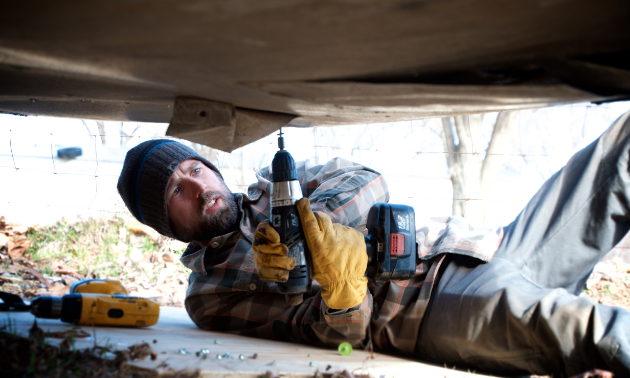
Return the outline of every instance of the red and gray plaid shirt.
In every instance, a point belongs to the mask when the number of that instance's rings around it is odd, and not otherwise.
[[[330,313],[320,294],[322,288],[314,282],[312,292],[305,295],[303,303],[298,306],[289,306],[285,297],[277,292],[275,283],[261,282],[254,266],[251,243],[257,224],[268,218],[271,187],[269,167],[257,172],[258,182],[249,186],[247,195],[235,194],[242,211],[240,230],[214,238],[204,249],[195,243],[190,244],[181,259],[182,263],[192,270],[185,305],[190,317],[200,328],[265,338],[321,345],[337,346],[340,342],[347,341],[356,346],[366,341],[367,327],[371,326],[371,338],[378,349],[394,348],[405,353],[412,353],[415,347],[421,322],[429,300],[438,269],[447,253],[464,254],[483,261],[489,260],[501,241],[502,232],[479,232],[471,230],[464,218],[453,217],[432,220],[420,225],[417,230],[421,263],[417,266],[416,275],[410,280],[389,282],[381,286],[371,286],[362,304],[344,313]],[[314,165],[307,161],[297,163],[298,176],[304,196],[309,198],[313,210],[326,212],[333,221],[364,231],[368,210],[377,202],[387,202],[389,198],[387,185],[383,177],[372,169],[337,157],[324,165]]]

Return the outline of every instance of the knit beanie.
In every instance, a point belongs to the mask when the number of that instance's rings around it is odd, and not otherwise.
[[[192,149],[174,140],[162,139],[157,139],[141,143],[127,152],[117,186],[118,191],[127,207],[136,219],[153,228],[161,234],[167,236],[181,240],[175,233],[170,224],[166,201],[166,192],[168,181],[181,162],[190,159],[199,160],[211,169],[222,179],[220,172],[215,166]]]

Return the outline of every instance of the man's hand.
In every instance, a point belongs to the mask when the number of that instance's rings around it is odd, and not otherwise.
[[[258,226],[256,230],[253,245],[252,244],[255,267],[259,275],[263,281],[278,282],[287,282],[289,273],[295,266],[295,257],[287,257],[289,251],[286,245],[280,243],[280,236],[267,221],[263,221]]]
[[[303,230],[311,255],[313,265],[314,277],[323,287],[322,298],[330,309],[347,309],[359,305],[366,296],[368,279],[364,276],[367,266],[368,258],[363,234],[356,230],[340,224],[333,224],[329,216],[321,212],[312,212],[308,199],[303,198],[297,202],[297,206]]]

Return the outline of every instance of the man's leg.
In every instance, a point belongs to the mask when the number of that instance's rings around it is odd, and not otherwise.
[[[432,299],[421,327],[416,357],[449,365],[497,374],[547,374],[564,372],[569,376],[595,368],[613,371],[619,377],[630,376],[630,313],[620,308],[596,304],[584,297],[578,297],[562,288],[552,289],[541,287],[527,280],[513,263],[503,258],[494,259],[489,263],[480,265],[463,256],[453,256],[440,280],[438,290]]]
[[[504,240],[492,261],[485,265],[471,266],[466,258],[452,257],[437,286],[423,322],[417,351],[419,356],[457,365],[476,366],[487,370],[504,373],[526,371],[539,373],[565,371],[572,374],[584,369],[597,367],[612,370],[630,377],[630,316],[627,311],[594,304],[587,299],[577,297],[594,266],[630,229],[630,178],[628,160],[630,151],[630,124],[626,113],[596,141],[576,154],[563,169],[548,180],[512,224],[506,227]]]

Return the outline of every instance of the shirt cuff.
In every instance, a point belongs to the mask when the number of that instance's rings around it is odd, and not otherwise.
[[[338,310],[327,308],[326,311],[326,315],[338,315],[345,314],[345,313],[357,310],[362,306],[360,304],[356,306],[349,309],[344,309]]]

